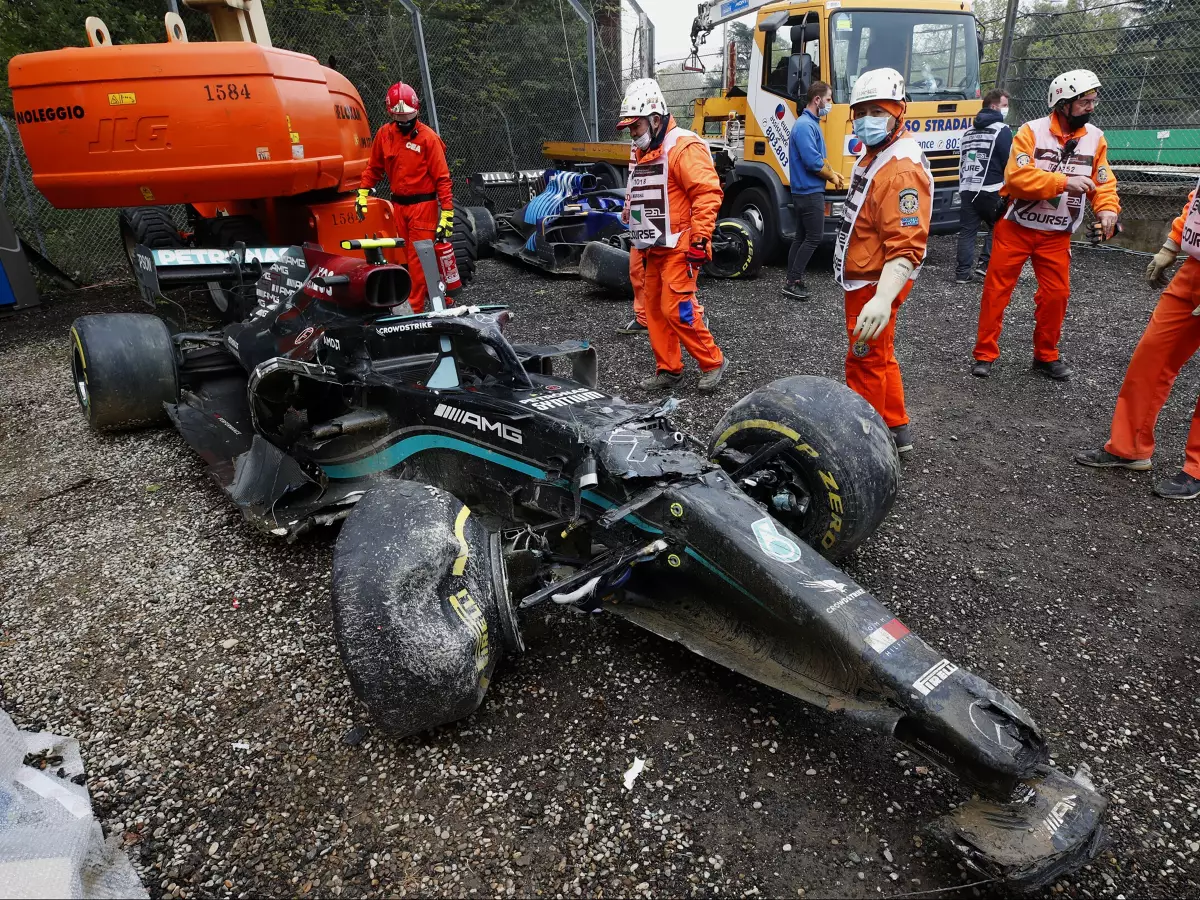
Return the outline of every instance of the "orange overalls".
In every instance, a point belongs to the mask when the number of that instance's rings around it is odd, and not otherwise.
[[[361,187],[371,189],[386,172],[391,189],[396,235],[406,241],[405,251],[411,282],[409,301],[414,313],[423,313],[428,291],[423,271],[415,251],[410,247],[413,241],[434,239],[439,219],[439,209],[453,209],[452,184],[443,143],[439,135],[423,123],[418,121],[412,132],[406,135],[393,122],[383,126],[376,134],[368,164],[361,177]]]
[[[1173,223],[1170,239],[1189,254],[1161,296],[1130,361],[1118,398],[1112,422],[1110,439],[1103,448],[1108,452],[1126,459],[1149,459],[1155,450],[1155,428],[1158,416],[1182,367],[1200,348],[1200,315],[1194,314],[1200,305],[1200,203],[1194,190],[1183,212]],[[1200,479],[1200,402],[1198,398],[1187,441],[1184,473]],[[1182,241],[1189,213],[1196,224],[1190,227],[1191,241]]]
[[[643,154],[635,149],[631,163],[629,200],[627,205],[634,245],[630,255],[630,271],[635,293],[635,314],[646,322],[657,370],[680,374],[683,369],[682,346],[696,359],[703,373],[720,367],[724,359],[703,319],[703,309],[696,296],[697,267],[688,265],[684,257],[694,237],[711,238],[723,196],[723,192],[707,144],[689,132],[679,129],[671,116],[662,145]],[[658,245],[638,248],[642,226],[649,226],[652,231],[663,230],[638,219],[661,204],[661,181],[655,182],[654,169],[664,181],[669,216],[665,221],[667,228]],[[649,171],[649,184],[641,188],[636,185]],[[660,168],[665,149],[666,173]],[[663,224],[663,220],[655,216],[654,223]],[[648,197],[658,193],[657,201]]]
[[[1015,135],[1005,171],[1003,193],[1014,201],[1005,217],[996,223],[993,234],[993,247],[983,291],[973,358],[989,363],[999,358],[999,340],[1005,311],[1026,260],[1031,259],[1038,286],[1035,297],[1034,359],[1048,363],[1059,358],[1058,346],[1070,293],[1071,235],[1082,219],[1082,204],[1077,218],[1070,215],[1065,190],[1068,173],[1038,168],[1038,162],[1057,169],[1059,152],[1068,140],[1088,141],[1089,130],[1098,135],[1094,152],[1078,158],[1072,166],[1073,174],[1087,174],[1096,183],[1096,190],[1088,197],[1095,212],[1120,210],[1115,176],[1107,162],[1107,142],[1100,131],[1088,125],[1068,135],[1062,117],[1056,111],[1046,119],[1023,125]],[[1054,224],[1055,230],[1039,230],[1016,221],[1013,206],[1028,206],[1037,201],[1057,202],[1064,221]],[[1033,126],[1043,127],[1046,122],[1052,141],[1038,142]]]
[[[841,227],[848,230],[840,279],[845,289],[845,317],[848,345],[845,361],[846,384],[871,404],[891,429],[908,423],[902,380],[894,349],[895,327],[899,308],[912,290],[913,280],[908,281],[893,302],[891,318],[885,330],[870,343],[854,340],[853,333],[857,318],[868,301],[874,297],[883,266],[890,259],[905,258],[918,268],[925,255],[932,213],[932,183],[927,169],[921,162],[922,154],[903,127],[903,117],[898,118],[899,137],[871,150],[858,162],[851,176],[847,207]],[[866,192],[858,206],[857,216],[849,226],[856,186]],[[890,157],[875,166],[883,153]]]

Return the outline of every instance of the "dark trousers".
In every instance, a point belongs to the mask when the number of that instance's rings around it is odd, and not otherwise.
[[[787,279],[788,284],[802,283],[805,271],[814,252],[823,237],[825,217],[825,204],[823,192],[811,194],[792,194],[792,202],[796,228],[794,240],[789,251]]]
[[[975,192],[961,192],[960,221],[957,249],[956,279],[963,280],[970,279],[973,273],[976,253],[976,238],[982,224],[985,231],[982,253],[979,262],[979,268],[986,270],[990,259],[992,244],[992,230],[982,222],[972,203],[976,195]]]

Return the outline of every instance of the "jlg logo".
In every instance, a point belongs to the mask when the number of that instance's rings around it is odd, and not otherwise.
[[[96,138],[89,143],[89,153],[97,153],[164,150],[170,147],[166,139],[168,124],[168,116],[147,116],[136,120],[127,118],[103,119],[99,120]]]

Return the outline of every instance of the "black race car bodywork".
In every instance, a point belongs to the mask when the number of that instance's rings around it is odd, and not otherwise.
[[[858,396],[829,380],[796,376],[755,391],[730,409],[708,448],[670,425],[672,405],[629,404],[596,387],[595,350],[580,341],[545,348],[510,344],[502,332],[510,313],[498,307],[468,307],[395,318],[387,308],[407,293],[407,272],[307,249],[293,251],[267,275],[253,318],[218,331],[167,336],[154,317],[86,316],[73,326],[73,370],[85,412],[97,428],[123,427],[153,418],[151,406],[137,407],[150,389],[225,492],[250,520],[269,533],[290,536],[345,517],[334,564],[335,623],[352,684],[384,726],[410,733],[467,715],[477,707],[502,655],[522,649],[516,612],[544,601],[610,612],[747,676],[893,737],[916,753],[955,774],[977,795],[934,824],[934,831],[980,869],[1023,887],[1043,884],[1088,860],[1099,846],[1105,802],[1082,772],[1070,778],[1049,765],[1049,747],[1037,726],[1015,701],[929,646],[830,561],[863,541],[887,512],[896,491],[898,463],[882,422]],[[136,348],[115,338],[135,326],[146,329]],[[145,347],[165,348],[165,360],[147,360]],[[276,291],[290,278],[302,287]]]

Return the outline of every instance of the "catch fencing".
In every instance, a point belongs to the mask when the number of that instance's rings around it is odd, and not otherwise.
[[[479,204],[468,192],[466,177],[476,172],[536,168],[547,164],[540,151],[543,140],[614,140],[620,101],[627,83],[652,71],[653,27],[630,0],[528,0],[513,4],[469,4],[428,0],[419,4],[439,127],[447,148],[458,203]],[[418,56],[413,17],[401,2],[359,4],[360,12],[347,13],[348,3],[319,9],[304,0],[278,0],[265,7],[273,45],[309,54],[349,78],[361,95],[373,129],[386,122],[384,103],[388,85],[401,80],[411,82],[426,97]],[[12,119],[0,116],[0,196],[24,241],[81,284],[129,276],[114,210],[55,210],[37,192]],[[213,39],[207,16],[183,8],[190,41]],[[589,65],[588,28],[576,5],[595,20],[594,76]],[[114,41],[163,41],[162,33],[114,36]],[[591,87],[594,77],[596,108],[593,119]],[[184,225],[182,208],[173,210],[180,225]],[[388,197],[385,183],[376,192]],[[82,16],[78,33],[83,43]]]
[[[1192,0],[1075,0],[1052,2],[1041,0],[1031,8],[1019,3],[1010,10],[1011,30],[1007,29],[1005,16],[984,22],[985,52],[982,76],[986,89],[998,83],[1012,94],[1009,122],[1015,124],[1046,115],[1048,86],[1056,74],[1082,67],[1096,72],[1102,84],[1093,121],[1106,132],[1110,163],[1117,176],[1122,203],[1121,219],[1128,230],[1145,231],[1143,245],[1157,247],[1163,221],[1177,216],[1200,175],[1200,97],[1194,87],[1200,74],[1200,4]]]

